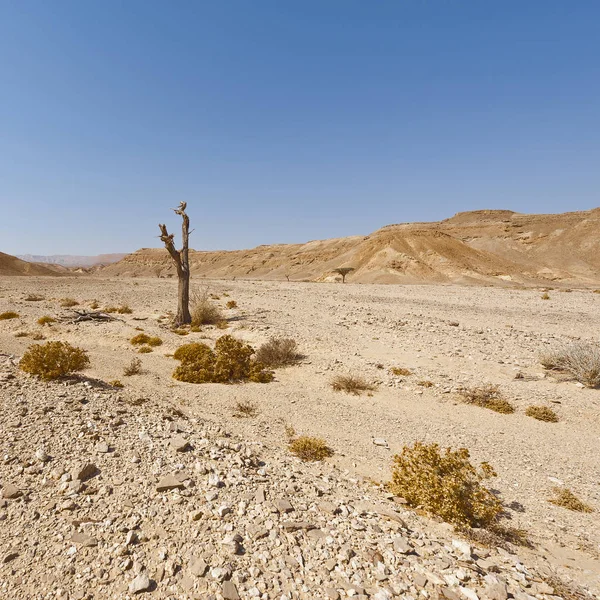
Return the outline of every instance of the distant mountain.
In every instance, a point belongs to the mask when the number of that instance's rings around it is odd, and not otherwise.
[[[38,263],[43,263],[63,266],[64,267],[91,267],[97,265],[106,265],[118,262],[128,254],[125,253],[116,253],[112,254],[103,254],[95,256],[59,255],[52,255],[48,256],[25,254],[16,257],[27,262]]]
[[[484,210],[462,213],[440,222],[388,225],[369,235],[308,242],[304,244],[279,244],[235,251],[190,251],[190,270],[195,277],[287,280],[330,281],[335,279],[334,268],[353,267],[347,281],[358,283],[409,283],[432,282],[487,283],[504,281],[524,284],[557,282],[600,285],[600,207],[589,211],[541,215],[528,215],[505,210]],[[119,262],[99,269],[102,275],[175,277],[175,271],[169,255],[164,249],[140,249]]]
[[[35,263],[28,262],[11,255],[0,252],[0,276],[56,276],[65,274],[60,266],[45,266]]]

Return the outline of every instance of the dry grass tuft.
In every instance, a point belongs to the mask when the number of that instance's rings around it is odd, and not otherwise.
[[[90,308],[94,310],[98,309],[100,305],[99,304],[97,300],[93,300],[90,304]]]
[[[124,386],[124,384],[119,380],[112,380],[108,382],[109,385],[115,388],[123,388]]]
[[[408,369],[400,367],[393,367],[389,370],[391,374],[397,376],[408,376],[412,375],[412,372]]]
[[[72,346],[65,342],[55,341],[57,342],[49,342],[43,345],[37,344],[30,346],[24,354],[19,364],[20,369],[26,372],[40,377],[45,380],[52,380],[60,378],[82,370],[89,365],[89,359],[86,352],[82,349]]]
[[[532,405],[527,408],[525,412],[526,415],[541,421],[550,422],[558,422],[559,420],[558,416],[551,408],[543,406],[536,406]]]
[[[515,408],[512,404],[502,397],[500,390],[497,385],[485,385],[485,386],[466,388],[459,392],[466,404],[471,404],[486,408],[502,414],[511,414],[515,412]]]
[[[229,309],[233,309],[238,307],[237,302],[234,300],[230,300],[226,303],[226,307]]]
[[[79,305],[78,301],[72,298],[65,298],[60,301],[60,306],[63,307],[67,308]]]
[[[12,319],[19,318],[19,314],[13,311],[5,311],[7,312],[0,313],[0,320],[7,320]]]
[[[16,333],[15,333],[14,337],[19,338],[25,337],[29,337],[31,335],[30,332],[26,331],[20,331]]]
[[[417,385],[421,387],[430,388],[434,386],[434,383],[428,380],[422,380],[417,382]]]
[[[140,358],[134,358],[124,369],[123,375],[130,376],[137,375],[142,373],[142,364]]]
[[[183,329],[179,329],[175,328],[177,329],[172,329],[171,332],[175,334],[180,336],[184,336],[189,335],[189,332],[187,330]]]
[[[35,333],[31,334],[31,338],[36,341],[42,340],[46,339],[44,335],[40,332],[33,332]]]
[[[542,300],[550,300],[550,297],[548,293],[544,293],[541,297]]]
[[[126,314],[130,314],[133,312],[131,308],[126,304],[123,304],[125,305],[106,307],[103,311],[103,312],[113,314],[111,313]]]
[[[565,508],[572,511],[588,513],[593,512],[593,509],[578,498],[575,495],[569,488],[554,487],[553,490],[554,496],[547,500],[553,504]]]
[[[333,378],[330,384],[334,391],[343,391],[350,394],[357,395],[357,396],[366,391],[374,391],[377,387],[363,379],[362,377],[350,375],[338,375]]]
[[[211,325],[215,325],[224,320],[224,316],[219,307],[211,301],[209,294],[205,291],[193,293],[191,300],[191,308],[192,326]]]
[[[144,345],[145,346],[141,346],[138,350],[138,353],[149,353],[153,352],[153,351],[152,347]]]
[[[470,454],[464,447],[454,451],[448,448],[443,453],[437,444],[425,444],[418,442],[412,447],[404,447],[401,454],[394,457],[392,480],[388,486],[391,492],[406,499],[409,505],[422,508],[446,521],[459,526],[478,527],[489,527],[495,523],[503,509],[501,501],[488,489],[482,485],[483,481],[497,475],[488,463],[482,463],[478,469],[469,462]]]
[[[190,383],[233,383],[243,381],[251,381],[261,383],[266,383],[272,381],[274,377],[272,372],[265,369],[264,365],[252,359],[255,350],[249,345],[229,335],[225,335],[216,340],[214,352],[207,344],[197,343],[188,344],[178,348],[173,357],[181,362],[173,374],[174,379]]]
[[[53,318],[47,315],[40,317],[36,322],[40,325],[49,325],[56,322],[56,319]]]
[[[233,416],[237,418],[251,418],[256,416],[259,412],[257,406],[251,402],[247,401],[238,401],[235,407],[233,412]]]
[[[37,301],[41,301],[45,300],[44,296],[43,296],[36,294],[29,294],[23,299],[26,301],[31,301],[35,302]]]
[[[592,342],[577,342],[561,349],[543,354],[540,358],[541,364],[545,369],[565,372],[569,374],[588,388],[596,388],[600,387],[600,345]]]
[[[320,438],[305,436],[301,436],[291,440],[288,447],[291,453],[304,461],[320,461],[333,455],[334,453],[332,449],[327,445],[326,441]]]
[[[273,337],[267,342],[261,345],[256,352],[256,360],[266,366],[273,368],[281,367],[295,364],[302,359],[302,355],[297,351],[297,344],[295,340],[288,338],[281,338]]]
[[[219,321],[215,325],[217,329],[223,330],[228,328],[229,326],[228,321],[224,319]]]

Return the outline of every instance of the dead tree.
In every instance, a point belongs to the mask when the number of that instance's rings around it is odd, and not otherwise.
[[[181,201],[179,207],[173,211],[182,217],[182,249],[178,251],[174,245],[174,235],[168,233],[166,225],[158,224],[161,232],[160,238],[175,264],[178,277],[178,307],[174,325],[178,326],[191,323],[191,316],[189,308],[189,283],[190,279],[188,243],[189,245],[189,218],[185,211],[187,204]]]
[[[345,279],[347,275],[351,272],[355,270],[354,268],[350,267],[342,267],[344,268],[340,268],[334,269],[334,272],[341,275],[342,277],[342,282],[345,283]]]

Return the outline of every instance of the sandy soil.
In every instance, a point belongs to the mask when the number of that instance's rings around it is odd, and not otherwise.
[[[572,569],[573,577],[600,588],[600,390],[581,389],[574,381],[561,380],[544,373],[537,359],[540,353],[574,339],[595,339],[600,296],[588,290],[568,292],[550,291],[551,300],[541,300],[541,290],[513,290],[484,287],[436,286],[394,286],[259,282],[195,281],[219,296],[219,306],[234,298],[239,308],[225,311],[230,320],[229,332],[257,346],[275,335],[295,338],[306,358],[300,365],[277,371],[275,383],[225,386],[181,384],[170,377],[177,363],[168,356],[182,343],[214,340],[225,332],[211,327],[181,338],[157,320],[175,306],[176,281],[160,279],[22,278],[0,278],[0,312],[15,310],[21,318],[0,322],[0,352],[21,355],[32,339],[14,336],[19,332],[42,332],[47,340],[65,340],[89,350],[91,365],[85,375],[105,381],[118,379],[141,396],[153,395],[181,403],[200,417],[223,423],[245,437],[285,447],[284,425],[292,425],[297,432],[324,437],[336,451],[333,463],[379,481],[388,479],[393,454],[415,440],[467,447],[475,461],[489,461],[499,473],[492,486],[501,492],[514,525],[530,531],[539,552]],[[83,304],[96,298],[102,307],[128,303],[134,312],[113,323],[40,326],[35,322],[42,314],[57,317],[71,314],[58,300],[71,296]],[[456,391],[461,385],[497,384],[518,411],[508,416],[461,403]],[[372,395],[353,396],[333,391],[328,382],[336,373],[357,373],[379,386]],[[590,514],[573,513],[546,502],[552,487],[563,483],[597,511]],[[152,354],[138,354],[129,341],[138,327],[165,340]],[[559,414],[560,423],[539,422],[523,414],[530,404],[550,406]],[[236,419],[232,415],[237,401],[252,401],[260,412],[254,419]],[[142,359],[144,374],[124,378],[122,369],[135,357]],[[403,378],[388,373],[393,366],[409,368],[414,374]],[[43,301],[24,301],[30,292],[45,296]],[[374,438],[384,438],[390,447],[374,445]],[[432,381],[433,387],[420,387],[421,381]]]

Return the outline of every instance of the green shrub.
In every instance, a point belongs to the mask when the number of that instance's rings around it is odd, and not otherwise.
[[[20,369],[26,372],[40,377],[45,380],[53,380],[73,373],[84,369],[90,362],[86,352],[65,342],[56,341],[47,343],[42,345],[38,344],[30,346],[23,356],[20,362]]]
[[[558,422],[559,420],[557,415],[551,408],[543,406],[534,406],[532,405],[527,408],[525,413],[526,415],[541,421],[550,422]]]
[[[320,461],[333,455],[333,451],[323,439],[309,436],[301,436],[295,439],[294,439],[289,442],[289,449],[292,454],[304,461]]]
[[[486,385],[479,387],[465,388],[459,392],[465,402],[489,409],[502,414],[510,414],[516,412],[512,404],[503,398],[497,385]]]
[[[224,335],[216,341],[215,350],[210,349],[206,344],[198,343],[189,344],[181,347],[175,352],[174,357],[181,362],[172,376],[177,380],[192,383],[232,383],[240,381],[251,381],[265,383],[273,380],[273,373],[265,369],[261,363],[251,360],[255,350],[249,345],[229,335]]]
[[[297,349],[297,344],[295,340],[287,338],[281,338],[273,337],[267,342],[261,345],[256,352],[256,360],[266,366],[272,368],[281,367],[294,364],[300,360],[302,356]]]
[[[443,453],[437,444],[425,444],[418,442],[412,447],[404,447],[401,454],[394,457],[392,480],[389,486],[391,492],[404,498],[410,506],[421,507],[430,513],[458,526],[487,527],[494,523],[502,511],[501,501],[488,489],[482,485],[483,481],[496,475],[488,463],[482,463],[479,470],[471,464],[468,450],[464,448],[452,451],[449,447]]]
[[[13,311],[8,311],[6,312],[0,313],[0,320],[5,320],[19,318],[19,314]]]

